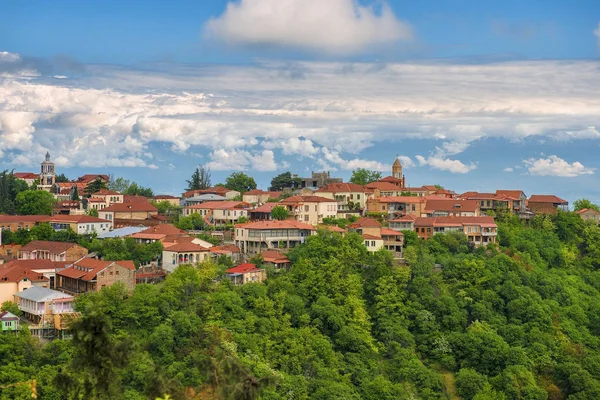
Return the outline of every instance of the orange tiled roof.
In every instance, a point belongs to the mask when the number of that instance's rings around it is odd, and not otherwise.
[[[568,204],[568,202],[554,195],[533,195],[529,198],[529,202],[539,203]]]
[[[253,209],[248,212],[253,213],[271,213],[272,209],[280,204],[273,202],[269,202],[264,204],[257,208]]]
[[[92,281],[96,279],[97,274],[111,265],[116,264],[131,271],[135,271],[135,266],[132,260],[107,261],[85,257],[71,264],[66,268],[56,272],[56,274],[76,279],[80,279],[86,281]]]
[[[193,241],[186,241],[184,242],[180,242],[165,248],[164,251],[177,252],[207,252],[210,250],[207,248],[202,246],[192,242]]]
[[[381,237],[368,234],[363,234],[361,235],[364,239],[373,240],[382,240],[382,238]]]
[[[420,217],[416,218],[415,223],[415,227],[420,226],[455,226],[474,225],[478,225],[486,227],[497,227],[493,217],[489,216],[468,216],[466,217]]]
[[[242,274],[252,272],[260,271],[260,269],[256,268],[256,264],[244,263],[246,264],[241,264],[235,267],[231,268],[226,271],[227,274]]]
[[[300,195],[296,196],[291,196],[279,202],[282,204],[287,204],[310,203],[320,203],[324,202],[333,203],[338,203],[333,199],[327,198],[319,196],[311,196],[309,195],[305,196]]]
[[[392,229],[382,228],[381,231],[381,235],[384,236],[404,236],[404,234],[402,232],[393,230]]]
[[[24,179],[38,179],[40,176],[41,175],[29,172],[17,172],[13,173],[13,175],[15,178]]]
[[[122,194],[116,191],[111,190],[107,189],[102,189],[95,193],[95,195],[122,195]]]
[[[189,209],[198,209],[217,210],[240,209],[245,209],[250,207],[250,204],[245,202],[239,201],[209,201],[187,207],[185,208]]]
[[[369,201],[378,202],[376,201],[383,203],[420,203],[425,201],[426,200],[422,197],[416,196],[384,196],[386,197],[381,197],[378,199],[371,200]]]
[[[449,212],[453,211],[468,212],[474,212],[478,209],[479,205],[476,200],[445,199],[434,199],[428,198],[425,205],[425,212],[444,211]],[[460,208],[455,206],[460,205]]]
[[[78,245],[76,243],[64,242],[46,241],[34,240],[29,243],[21,248],[21,251],[33,251],[38,250],[47,251],[59,254],[65,252],[73,247]]]
[[[276,264],[283,263],[289,263],[290,261],[287,257],[287,256],[275,250],[264,250],[261,254],[263,258],[263,260],[267,262],[271,262]]]
[[[316,229],[311,225],[293,220],[286,220],[284,221],[262,221],[252,222],[241,224],[237,224],[235,228],[240,228],[260,230],[271,229],[296,229],[309,230],[313,231]]]
[[[384,181],[379,181],[377,182],[373,182],[366,185],[365,187],[369,189],[373,189],[373,190],[377,189],[381,191],[402,191],[402,189],[398,186],[397,185],[390,182]]]
[[[2,214],[0,217],[0,223],[19,223],[17,222],[29,223],[44,222],[50,217],[47,215],[6,215]]]
[[[46,217],[46,220],[41,222],[54,222],[58,223],[62,222],[71,223],[101,223],[110,222],[110,221],[86,215],[57,215],[50,217]]]
[[[33,269],[52,269],[54,264],[49,260],[14,260],[0,265],[0,282],[18,282],[26,278],[35,282],[49,280],[44,275],[33,271]]]
[[[521,190],[496,190],[496,194],[502,196],[506,196],[518,199],[521,195],[524,195],[524,192]]]
[[[363,193],[368,192],[372,192],[372,190],[368,189],[363,186],[351,183],[332,183],[316,191],[318,192],[326,192],[330,193],[347,192],[354,192],[354,193],[358,192]]]
[[[156,207],[150,203],[146,201],[132,201],[134,202],[122,203],[114,203],[107,207],[100,211],[107,212],[156,212],[158,211]]]

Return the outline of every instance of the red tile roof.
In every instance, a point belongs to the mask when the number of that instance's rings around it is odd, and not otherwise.
[[[391,176],[386,176],[386,177],[379,180],[379,182],[385,182],[394,183],[398,185],[401,184],[402,180],[398,178]]]
[[[86,257],[74,262],[64,269],[56,272],[57,275],[88,281],[96,280],[97,274],[111,265],[115,264],[132,271],[136,270],[133,261],[129,260],[107,261]]]
[[[372,218],[363,217],[361,218],[355,222],[349,225],[349,227],[356,229],[357,228],[377,228],[381,227],[381,223],[378,221]]]
[[[90,197],[92,198],[88,198],[87,201],[90,202],[95,203],[93,202],[99,203],[103,203],[106,201],[102,198]]]
[[[475,200],[447,199],[443,199],[439,198],[434,200],[434,199],[428,197],[426,201],[424,213],[431,213],[436,211],[453,212],[476,212],[480,204]]]
[[[104,181],[108,182],[109,180],[109,176],[104,174],[85,174],[77,179],[77,182],[82,183],[86,183],[86,184],[96,180],[98,178],[99,178]]]
[[[264,250],[261,254],[263,258],[264,261],[273,263],[278,264],[285,263],[289,263],[290,261],[287,257],[287,256],[275,250]]]
[[[260,230],[271,229],[294,229],[309,230],[313,231],[316,229],[311,225],[293,220],[287,220],[285,221],[260,221],[252,222],[241,224],[237,224],[235,228],[240,228]]]
[[[364,239],[373,240],[382,240],[382,238],[381,237],[368,234],[363,234],[361,235]]]
[[[116,191],[111,190],[107,189],[102,189],[95,193],[95,195],[104,195],[102,196],[111,195],[122,195],[122,194]]]
[[[38,179],[40,176],[41,175],[29,172],[15,172],[13,174],[15,178],[24,179]]]
[[[256,264],[247,263],[245,263],[229,269],[225,272],[228,274],[242,274],[252,272],[260,271],[260,269],[256,268]]]
[[[369,189],[373,189],[373,190],[377,189],[381,191],[402,191],[402,189],[397,185],[390,182],[380,181],[378,182],[373,182],[366,185],[365,187]]]
[[[69,223],[101,223],[110,222],[110,221],[86,215],[57,215],[50,217],[46,217],[46,220],[41,222],[51,222],[58,223],[62,222]],[[107,209],[101,210],[103,211]]]
[[[337,204],[336,200],[319,196],[311,196],[309,195],[305,196],[300,195],[296,196],[291,196],[279,202],[282,204],[288,204],[311,203],[321,203],[326,202],[331,203],[335,203]]]
[[[332,183],[315,191],[317,192],[337,193],[340,192],[350,192],[359,193],[372,192],[372,190],[368,189],[363,186],[351,183]]]
[[[50,217],[47,215],[6,215],[2,214],[4,215],[0,215],[0,223],[19,223],[17,222],[29,223],[44,222]]]
[[[249,211],[251,213],[271,213],[272,209],[275,207],[279,205],[279,203],[273,202],[267,202],[259,207]]]
[[[165,251],[175,252],[179,253],[180,252],[208,252],[209,249],[197,244],[190,241],[180,242],[165,248]]]
[[[404,234],[402,232],[393,230],[392,229],[382,228],[381,231],[381,235],[384,236],[404,236]]]
[[[156,207],[147,201],[132,201],[134,202],[122,203],[114,203],[107,207],[100,211],[107,212],[156,212],[158,211]]]
[[[236,246],[232,244],[228,244],[230,245],[216,246],[210,247],[209,250],[210,252],[229,253],[241,253],[241,250]]]
[[[189,209],[195,209],[220,210],[243,209],[249,208],[250,204],[245,202],[239,201],[209,201],[187,207],[185,208]]]
[[[525,193],[521,190],[496,190],[496,194],[501,196],[505,196],[514,198],[518,199],[522,194],[524,197]]]
[[[41,273],[34,272],[33,269],[52,269],[54,265],[50,260],[14,260],[0,265],[0,283],[5,282],[19,282],[26,278],[34,282],[45,281],[49,280]]]
[[[540,203],[565,204],[568,204],[568,202],[554,195],[533,195],[529,198],[529,202]]]
[[[493,217],[489,216],[469,216],[465,217],[418,217],[415,221],[415,227],[420,226],[456,226],[473,225],[477,225],[485,227],[497,227]]]
[[[185,231],[178,228],[171,224],[158,224],[160,225],[153,226],[149,228],[132,235],[133,238],[135,235],[144,234],[150,234],[173,235],[185,234]]]
[[[425,201],[426,200],[422,197],[416,196],[385,196],[371,201],[377,201],[383,203],[421,203]]]
[[[38,250],[47,251],[58,254],[65,252],[74,247],[78,245],[76,243],[47,241],[34,240],[29,243],[21,248],[21,251],[26,251],[28,252]]]

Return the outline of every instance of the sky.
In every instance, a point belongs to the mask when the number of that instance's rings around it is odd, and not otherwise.
[[[471,190],[522,189],[527,194],[556,194],[572,202],[584,197],[600,204],[600,1],[480,1],[280,0],[66,1],[0,1],[0,140],[0,168],[35,173],[48,150],[58,171],[73,179],[86,173],[108,173],[130,179],[164,194],[180,194],[198,164],[211,168],[213,183],[223,182],[230,173],[241,170],[255,177],[260,188],[266,189],[272,177],[286,171],[309,177],[311,172],[326,170],[347,180],[355,168],[377,169],[387,176],[397,155],[403,163],[407,185],[440,184],[459,193]]]

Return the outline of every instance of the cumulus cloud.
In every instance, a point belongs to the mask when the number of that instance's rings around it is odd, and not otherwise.
[[[209,21],[204,28],[206,35],[234,44],[286,47],[292,47],[321,52],[341,54],[353,54],[369,49],[374,46],[412,39],[412,30],[408,24],[397,19],[390,7],[385,3],[381,3],[377,13],[373,7],[360,5],[358,0],[242,0],[238,2],[230,1],[222,15]]]
[[[390,169],[390,165],[379,162],[379,161],[356,158],[350,159],[344,159],[337,151],[328,149],[327,147],[322,147],[320,157],[317,162],[323,169],[332,170],[353,170],[361,168],[378,171],[387,171]],[[403,156],[399,156],[403,165],[409,167],[415,165],[409,157]]]
[[[529,173],[533,175],[546,176],[569,177],[575,177],[581,175],[589,175],[594,174],[595,169],[591,168],[587,168],[579,162],[570,163],[555,155],[552,155],[547,158],[536,159],[532,158],[522,161],[528,169]]]
[[[277,165],[275,161],[273,151],[269,150],[264,150],[261,152],[252,152],[241,150],[233,150],[219,149],[212,152],[209,156],[211,161],[207,163],[207,166],[213,170],[217,171],[240,170],[269,171],[273,171],[277,170]]]
[[[430,168],[457,173],[464,174],[477,168],[476,164],[472,163],[468,165],[459,160],[451,159],[447,157],[459,154],[465,151],[470,145],[469,143],[456,141],[454,142],[444,142],[441,146],[436,148],[429,157],[426,158],[418,154],[416,158],[420,166],[429,166]]]
[[[505,172],[512,172],[515,170],[511,167],[508,167],[503,170]]]
[[[319,151],[318,147],[316,147],[312,141],[307,139],[293,137],[286,140],[276,140],[264,141],[260,144],[265,148],[270,149],[274,149],[278,148],[282,149],[282,153],[285,155],[297,155],[301,157],[314,157]]]

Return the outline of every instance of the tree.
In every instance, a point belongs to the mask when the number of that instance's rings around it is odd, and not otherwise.
[[[584,198],[585,199],[581,199],[577,200],[573,203],[574,207],[574,211],[579,211],[583,209],[590,209],[598,211],[600,211],[600,207],[598,205],[594,204],[589,200]]]
[[[89,208],[86,212],[87,215],[90,216],[98,218],[99,216],[98,210],[95,208]]]
[[[6,301],[4,302],[3,302],[0,308],[1,313],[2,312],[9,312],[17,316],[21,316],[22,313],[17,304],[11,301]]]
[[[66,177],[67,176],[63,173],[60,174],[55,176],[55,182],[60,183],[66,183],[71,181]]]
[[[75,201],[79,201],[80,200],[80,196],[79,195],[77,186],[75,186],[72,194],[71,199]]]
[[[288,171],[278,175],[271,179],[271,185],[269,189],[271,191],[281,191],[285,188],[295,188],[300,185],[301,179],[296,177],[296,178],[292,177],[292,173]]]
[[[276,220],[286,220],[289,215],[289,211],[283,206],[275,206],[272,210],[271,212],[271,216]]]
[[[210,167],[204,166],[197,167],[192,175],[191,179],[186,181],[188,184],[187,191],[195,190],[200,190],[207,189],[211,187],[211,176]]]
[[[27,190],[18,194],[16,198],[16,204],[17,210],[20,215],[51,215],[55,201],[54,197],[48,192],[41,190]]]
[[[32,240],[38,240],[51,241],[55,234],[55,231],[49,223],[40,223],[30,229],[30,236]]]
[[[97,179],[89,183],[85,189],[85,196],[90,197],[94,194],[103,189],[108,189],[107,185],[104,181],[99,178],[97,178]]]
[[[121,177],[119,177],[115,179],[111,176],[109,180],[108,187],[109,190],[115,191],[120,193],[124,193],[129,187],[130,185],[130,181]]]
[[[225,187],[231,190],[237,191],[243,193],[257,188],[255,180],[251,177],[242,172],[233,172],[226,180]]]
[[[364,168],[360,168],[353,170],[352,175],[349,182],[360,185],[366,185],[369,183],[374,182],[380,180],[382,176],[381,172],[373,170],[369,170]]]
[[[16,213],[17,211],[15,203],[17,195],[21,192],[28,190],[28,186],[24,180],[18,179],[14,176],[13,171],[9,172],[6,170],[0,173],[0,213],[9,214],[11,215]]]
[[[122,193],[123,194],[133,196],[137,196],[150,197],[154,196],[153,190],[151,188],[147,188],[139,185],[135,182],[133,182]]]

